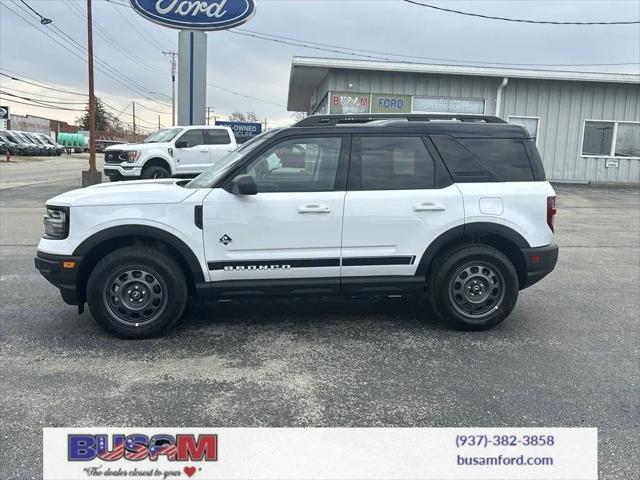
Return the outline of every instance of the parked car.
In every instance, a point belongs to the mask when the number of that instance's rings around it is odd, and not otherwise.
[[[23,132],[23,134],[39,147],[41,152],[43,155],[52,156],[56,154],[55,148],[50,144],[42,139],[38,134],[30,132]]]
[[[82,311],[86,302],[99,326],[116,335],[133,339],[158,335],[175,325],[182,315],[188,295],[217,300],[285,295],[400,296],[423,296],[426,306],[425,317],[436,315],[454,327],[475,330],[489,329],[506,319],[514,307],[520,291],[541,280],[554,269],[559,252],[554,240],[555,192],[548,182],[534,140],[526,129],[489,116],[412,115],[403,117],[331,115],[306,118],[292,127],[264,133],[225,156],[192,181],[171,179],[100,185],[61,194],[46,203],[45,234],[39,244],[35,263],[42,274],[61,291],[63,300]]]
[[[5,131],[5,134],[19,145],[21,150],[21,155],[32,156],[30,155],[35,155],[39,152],[37,148],[34,144],[14,130],[9,131]]]
[[[175,127],[161,130],[147,137],[143,143],[108,146],[104,151],[104,173],[112,181],[127,179],[150,179],[186,175],[194,176],[202,172],[238,147],[233,132],[229,127],[217,126],[189,126],[187,127]]]
[[[113,146],[122,144],[122,142],[113,140],[97,140],[96,143],[96,151],[100,153],[103,153],[106,148],[110,146]]]
[[[37,156],[41,156],[46,155],[46,150],[44,146],[29,137],[25,132],[19,131],[13,131],[14,135],[22,139],[22,140],[28,147],[30,152],[29,155]]]
[[[60,156],[63,152],[64,154],[64,147],[56,142],[50,137],[44,134],[38,133],[39,134],[35,134],[39,139],[48,145],[52,147],[54,154]]]
[[[8,147],[4,140],[1,137],[0,139],[0,156],[4,156],[6,155],[8,151]]]
[[[0,131],[0,139],[5,145],[10,155],[24,155],[24,152],[22,148],[15,140],[12,135],[11,135],[5,131]]]

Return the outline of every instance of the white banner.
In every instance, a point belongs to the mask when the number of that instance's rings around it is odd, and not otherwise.
[[[408,480],[487,479],[586,480],[597,479],[597,429],[593,428],[230,428],[208,429],[162,428],[45,428],[43,434],[43,480],[70,480],[100,478],[152,479],[238,480],[309,479]]]

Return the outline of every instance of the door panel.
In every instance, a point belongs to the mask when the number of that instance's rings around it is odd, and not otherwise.
[[[436,166],[422,138],[418,136],[402,136],[364,135],[360,137],[354,137],[348,183],[348,190],[345,200],[342,251],[341,277],[407,275],[414,275],[422,255],[431,242],[444,231],[464,223],[464,214],[462,196],[455,184],[444,188],[435,188]]]
[[[258,188],[258,195],[235,195],[222,188],[215,189],[206,197],[203,206],[203,223],[206,257],[212,281],[239,280],[269,280],[297,278],[338,278],[340,274],[340,254],[345,190],[337,184],[338,172],[343,171],[346,158],[345,143],[341,136],[322,138],[301,138],[282,140],[259,155],[241,172],[253,176]],[[281,161],[294,153],[301,158],[301,164],[293,166]]]
[[[464,214],[461,194],[455,185],[440,189],[372,191],[351,191],[346,194],[345,203],[341,273],[343,277],[376,275],[414,275],[422,255],[428,246],[436,237],[457,225],[463,224]],[[425,205],[430,208],[416,208]]]
[[[205,143],[202,129],[192,129],[187,131],[175,141],[178,142],[187,141],[187,148],[174,148],[174,155],[176,159],[176,171],[180,174],[197,173],[207,168],[210,163],[210,148]]]
[[[229,133],[226,129],[209,128],[204,131],[205,141],[209,149],[210,155],[210,163],[212,164],[233,150],[233,147]]]

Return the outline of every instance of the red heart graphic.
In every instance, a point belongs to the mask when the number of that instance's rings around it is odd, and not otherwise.
[[[183,471],[188,477],[192,477],[196,472],[196,467],[192,466],[188,466],[190,467],[184,467]]]

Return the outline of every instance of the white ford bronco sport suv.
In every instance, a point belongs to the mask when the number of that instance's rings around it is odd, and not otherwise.
[[[237,147],[235,136],[229,127],[217,126],[190,126],[188,127],[174,127],[161,130],[147,137],[143,143],[113,145],[104,149],[104,174],[112,181],[127,179],[152,179],[186,175],[198,175]]]
[[[377,116],[310,116],[290,128],[266,132],[233,151],[193,180],[164,179],[99,185],[64,193],[46,202],[45,233],[38,246],[36,268],[61,291],[63,300],[82,311],[86,302],[99,326],[120,337],[137,338],[159,335],[175,325],[182,316],[188,295],[213,300],[276,296],[424,296],[429,311],[456,327],[477,330],[487,329],[503,321],[514,308],[520,290],[534,284],[554,269],[559,251],[554,241],[555,192],[547,181],[535,143],[524,127],[507,124],[495,117],[471,116],[406,115],[400,118]]]

